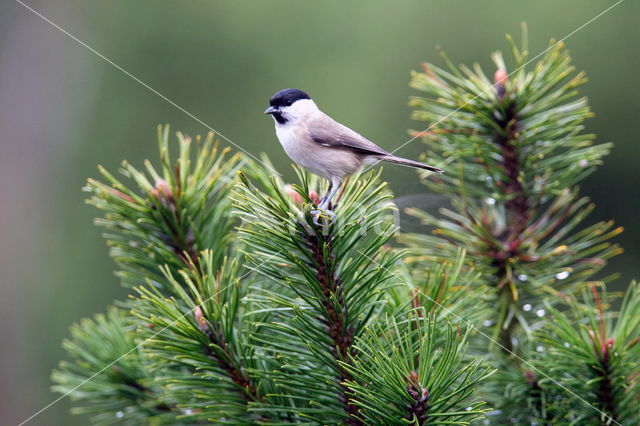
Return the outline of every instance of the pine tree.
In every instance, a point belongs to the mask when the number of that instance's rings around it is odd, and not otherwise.
[[[194,143],[179,133],[177,161],[170,156],[168,128],[159,129],[161,173],[146,161],[147,175],[125,162],[121,171],[137,188],[126,185],[102,168],[101,172],[111,185],[89,180],[90,202],[105,213],[96,223],[107,229],[106,237],[124,285],[133,288],[132,296],[107,315],[73,326],[71,339],[64,342],[74,362],[63,362],[53,375],[55,391],[70,393],[81,402],[78,413],[94,413],[94,423],[189,423],[272,424],[276,423],[363,424],[374,419],[391,424],[449,422],[465,424],[485,414],[484,403],[474,394],[474,388],[492,372],[484,365],[465,356],[469,327],[451,319],[450,310],[466,304],[453,287],[470,272],[463,271],[464,252],[436,267],[417,284],[401,278],[403,253],[386,245],[397,230],[392,219],[392,195],[374,172],[350,179],[334,206],[338,220],[315,225],[311,216],[320,188],[319,180],[297,169],[299,184],[287,186],[264,167],[218,149],[211,135]],[[437,304],[423,305],[418,298],[436,290]],[[376,382],[368,379],[377,367]]]
[[[603,422],[633,422],[634,416],[618,416],[622,409],[612,409],[617,403],[627,408],[636,393],[632,390],[639,365],[630,363],[592,370],[593,359],[578,358],[569,350],[564,353],[563,369],[556,368],[564,344],[573,345],[577,335],[570,340],[556,340],[552,354],[539,341],[552,326],[561,314],[553,308],[595,283],[604,286],[613,276],[594,278],[610,258],[622,250],[608,240],[623,231],[610,221],[586,225],[585,220],[594,207],[587,197],[581,197],[576,184],[593,172],[612,144],[594,144],[594,135],[583,133],[583,122],[592,115],[584,97],[579,97],[576,88],[587,81],[583,72],[575,73],[563,43],[551,41],[550,46],[534,65],[528,62],[526,28],[523,26],[523,43],[519,48],[509,36],[513,68],[508,68],[500,51],[491,55],[496,67],[493,79],[489,79],[479,65],[457,67],[441,52],[446,68],[424,63],[422,72],[413,74],[411,86],[423,94],[411,100],[415,119],[431,123],[426,131],[414,132],[415,137],[422,137],[427,147],[426,157],[450,172],[437,181],[424,180],[429,188],[449,197],[452,206],[435,215],[414,209],[407,211],[419,218],[431,234],[417,233],[400,237],[417,260],[412,266],[413,270],[430,267],[431,262],[453,257],[459,246],[467,250],[469,263],[480,275],[480,279],[467,284],[479,287],[475,293],[478,303],[488,303],[492,308],[482,322],[477,351],[499,370],[483,387],[482,393],[497,410],[494,414],[515,423],[542,423],[559,420],[588,424]],[[580,396],[592,393],[593,382],[606,381],[609,375],[616,378],[616,388],[580,402]],[[630,310],[621,312],[623,325],[634,321]],[[564,321],[574,327],[583,321],[582,315]],[[570,387],[561,390],[567,374],[575,378]],[[615,403],[602,400],[615,399]]]
[[[414,118],[430,124],[428,130],[414,133],[426,141],[429,161],[447,170],[439,180],[421,173],[427,187],[449,198],[452,206],[436,215],[410,209],[425,225],[423,233],[404,234],[395,226],[393,195],[374,171],[351,177],[334,201],[335,219],[315,224],[311,214],[325,183],[296,167],[297,183],[287,184],[274,175],[266,156],[260,164],[221,148],[212,135],[192,140],[178,132],[176,145],[170,142],[168,127],[159,127],[160,167],[145,162],[145,172],[123,162],[122,180],[100,168],[104,181],[88,180],[89,203],[103,212],[96,224],[102,226],[122,284],[132,290],[129,299],[73,326],[64,346],[71,357],[52,373],[53,389],[76,400],[75,413],[91,415],[94,424],[467,424],[472,422],[534,424],[637,424],[640,389],[640,289],[632,283],[618,312],[605,286],[613,277],[600,274],[608,259],[622,250],[609,240],[621,231],[610,222],[586,224],[593,203],[579,193],[577,184],[599,165],[612,144],[595,144],[593,135],[583,133],[583,123],[592,113],[575,89],[587,79],[574,71],[563,43],[553,43],[534,65],[528,64],[525,31],[521,48],[509,38],[513,62],[508,68],[500,52],[493,55],[497,70],[492,80],[478,67],[455,67],[443,53],[444,69],[427,63],[410,84],[423,95],[412,99]]]

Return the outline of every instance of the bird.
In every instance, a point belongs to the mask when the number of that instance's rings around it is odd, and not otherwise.
[[[437,173],[443,173],[443,169],[393,155],[350,128],[336,121],[320,110],[316,104],[306,92],[298,89],[289,88],[278,91],[270,98],[269,107],[263,112],[273,117],[277,137],[285,152],[296,164],[321,177],[327,179],[329,183],[327,191],[320,200],[316,210],[312,211],[314,223],[323,210],[334,220],[336,215],[329,208],[331,201],[339,190],[345,178],[357,172],[367,165],[371,165],[382,161],[425,170]]]

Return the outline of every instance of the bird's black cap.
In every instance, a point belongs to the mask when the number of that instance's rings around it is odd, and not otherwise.
[[[289,106],[298,100],[305,99],[311,99],[309,95],[305,92],[301,90],[289,88],[289,89],[280,90],[274,94],[270,100],[270,106],[277,107]]]

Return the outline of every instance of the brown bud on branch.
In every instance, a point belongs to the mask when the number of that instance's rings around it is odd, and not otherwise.
[[[506,84],[508,80],[508,75],[505,69],[498,69],[494,74],[494,85],[496,89],[496,93],[499,99],[502,100],[506,93]]]

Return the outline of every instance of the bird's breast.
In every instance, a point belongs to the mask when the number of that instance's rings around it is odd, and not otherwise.
[[[276,125],[276,134],[285,152],[292,160],[298,164],[302,164],[305,153],[303,135],[299,128],[289,125]],[[307,151],[311,148],[307,147]]]

